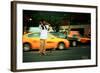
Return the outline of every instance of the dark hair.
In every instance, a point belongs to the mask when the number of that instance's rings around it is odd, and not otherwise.
[[[41,24],[42,30],[47,29],[47,28],[43,22],[46,20],[42,19],[39,21],[42,22],[43,25],[42,26]]]
[[[46,20],[42,19],[40,21],[42,22]]]
[[[48,28],[44,25],[41,25],[42,29],[43,30]]]

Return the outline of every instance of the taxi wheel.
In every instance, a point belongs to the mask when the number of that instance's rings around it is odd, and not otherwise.
[[[65,49],[65,44],[63,43],[59,43],[58,45],[58,49],[62,50]]]
[[[25,51],[29,51],[31,47],[30,48],[30,44],[26,43],[24,44],[23,45],[23,50]]]

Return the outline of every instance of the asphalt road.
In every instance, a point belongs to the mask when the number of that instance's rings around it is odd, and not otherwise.
[[[89,46],[84,46],[80,47],[71,47],[65,50],[56,50],[52,51],[48,50],[47,53],[46,51],[47,55],[41,56],[40,55],[38,52],[39,51],[35,51],[23,52],[23,62],[36,62],[49,61],[58,61],[71,60],[77,60],[86,59],[90,59],[91,57],[91,51],[90,53],[91,50]]]

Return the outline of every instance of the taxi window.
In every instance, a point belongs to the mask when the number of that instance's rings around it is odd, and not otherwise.
[[[28,37],[39,37],[41,35],[38,33],[31,33],[33,34],[28,34]]]
[[[57,36],[55,36],[51,34],[50,35],[49,33],[48,38],[55,38]]]

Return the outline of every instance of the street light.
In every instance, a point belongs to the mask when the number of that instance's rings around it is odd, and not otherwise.
[[[31,17],[28,19],[29,21],[27,25],[27,32],[28,32],[30,27],[32,23],[32,18]]]
[[[29,21],[32,21],[32,18],[29,18]]]

